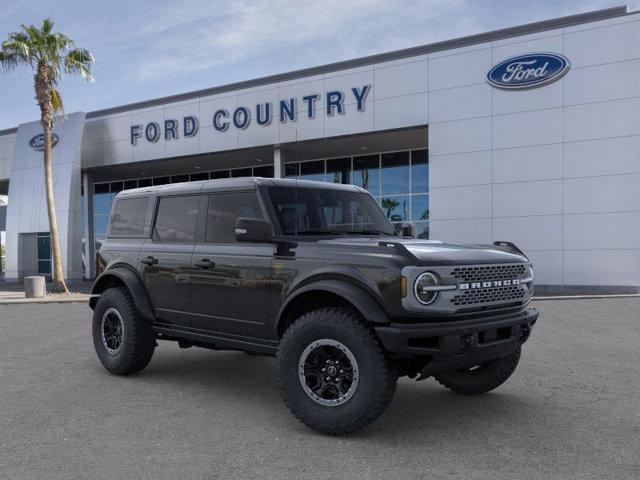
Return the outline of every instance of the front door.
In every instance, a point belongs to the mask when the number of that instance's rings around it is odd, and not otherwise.
[[[158,198],[152,239],[146,240],[139,256],[144,279],[158,322],[164,324],[187,327],[189,323],[189,272],[194,246],[200,202],[205,197],[198,195],[176,196]]]
[[[236,242],[235,237],[235,224],[238,217],[263,218],[256,191],[240,192],[216,193],[209,196],[204,241],[196,244],[192,257],[190,302],[193,328],[200,330],[238,335],[268,337],[269,303],[269,295],[272,261],[275,248],[273,244]]]

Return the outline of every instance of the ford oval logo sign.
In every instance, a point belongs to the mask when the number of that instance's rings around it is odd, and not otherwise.
[[[45,147],[44,134],[38,134],[29,140],[29,144],[34,150],[39,151],[44,151]],[[51,147],[53,148],[58,142],[59,138],[55,133],[51,133]]]
[[[496,88],[505,89],[525,89],[538,87],[552,82],[562,77],[570,69],[570,63],[568,59],[560,54],[550,53],[532,53],[507,59],[494,66],[487,74],[487,82]]]

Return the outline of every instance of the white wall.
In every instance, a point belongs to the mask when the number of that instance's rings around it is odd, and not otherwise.
[[[497,240],[513,240],[526,251],[536,266],[537,283],[551,285],[640,286],[640,24],[635,16],[617,19],[550,31],[433,55],[429,59],[429,113],[431,237],[450,241],[487,243]],[[554,52],[564,54],[573,63],[569,74],[553,84],[526,91],[505,91],[491,88],[485,81],[486,72],[495,64],[510,56],[534,52]],[[453,76],[455,81],[447,83],[446,79]]]
[[[16,134],[11,134],[0,137],[0,180],[5,180],[9,179],[14,155]]]
[[[43,131],[38,121],[19,125],[15,143],[15,158],[10,176],[7,210],[6,241],[6,278],[13,279],[36,273],[36,257],[33,251],[34,236],[29,234],[49,231],[46,203],[43,160],[43,153],[35,150],[29,144],[30,139]],[[58,135],[59,140],[52,150],[52,164],[55,200],[63,269],[66,279],[77,279],[82,277],[81,240],[80,166],[80,149],[85,113],[68,114],[64,121],[59,121],[53,131]]]

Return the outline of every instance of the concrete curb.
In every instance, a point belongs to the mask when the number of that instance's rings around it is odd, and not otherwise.
[[[72,295],[67,296],[63,295],[47,296],[43,298],[22,298],[18,297],[12,298],[4,298],[0,297],[0,305],[31,304],[79,303],[87,303],[91,297],[91,295]]]

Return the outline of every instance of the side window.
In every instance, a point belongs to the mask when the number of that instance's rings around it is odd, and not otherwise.
[[[235,231],[236,221],[238,217],[257,218],[263,218],[257,197],[256,192],[240,192],[238,193],[223,193],[210,195],[208,205],[206,236],[206,243],[235,243]]]
[[[139,197],[137,198],[129,198],[119,199],[116,203],[114,210],[110,232],[110,236],[125,237],[139,237],[143,234],[144,230],[148,204],[148,197]]]
[[[196,227],[200,197],[201,196],[195,195],[183,196],[161,198],[159,202],[153,234],[154,241],[165,243],[193,243],[195,239]]]

